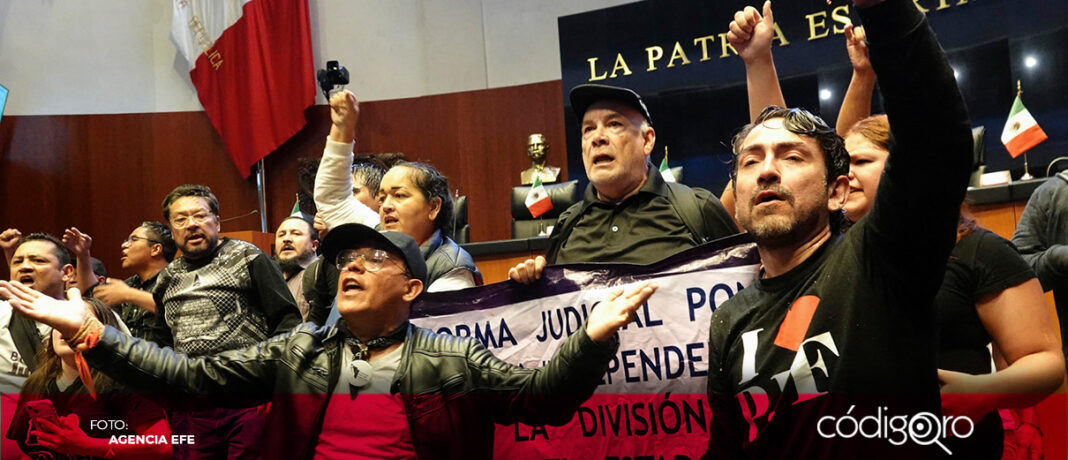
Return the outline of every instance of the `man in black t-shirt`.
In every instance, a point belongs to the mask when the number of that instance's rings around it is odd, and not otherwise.
[[[709,397],[713,410],[709,456],[720,458],[835,458],[923,456],[946,455],[938,434],[924,436],[924,429],[943,428],[939,405],[933,300],[954,241],[959,205],[965,193],[971,161],[970,123],[953,74],[922,13],[909,0],[854,1],[867,30],[871,59],[879,80],[895,140],[872,212],[842,236],[834,226],[848,195],[848,157],[840,138],[821,120],[800,109],[766,109],[754,123],[745,127],[734,139],[737,219],[756,241],[763,265],[760,279],[715,310],[710,323],[709,366]]]

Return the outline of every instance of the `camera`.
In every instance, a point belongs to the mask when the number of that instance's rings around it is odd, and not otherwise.
[[[349,71],[344,67],[339,65],[339,61],[327,61],[325,69],[319,69],[317,72],[317,81],[327,100],[329,100],[330,96],[329,92],[334,89],[341,87],[349,83]]]

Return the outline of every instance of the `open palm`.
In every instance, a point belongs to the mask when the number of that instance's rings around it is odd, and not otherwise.
[[[67,291],[67,300],[59,300],[43,294],[16,281],[0,281],[0,297],[6,299],[15,310],[28,318],[52,327],[60,332],[63,337],[70,337],[77,333],[88,310],[87,305],[77,288],[73,288]]]

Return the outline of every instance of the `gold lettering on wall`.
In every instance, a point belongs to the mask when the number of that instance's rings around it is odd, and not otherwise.
[[[844,34],[845,26],[851,24],[851,21],[849,17],[849,9],[848,5],[841,5],[834,8],[831,13],[831,20],[836,23],[833,28],[833,34]]]
[[[719,57],[724,58],[728,57],[730,52],[737,55],[737,51],[730,45],[726,38],[727,33],[719,33],[718,36],[720,40],[721,46],[722,51]]]
[[[603,73],[600,75],[596,75],[596,61],[599,59],[595,57],[588,59],[590,71],[590,77],[588,81],[598,81],[603,80],[607,78],[607,72]]]
[[[692,39],[693,48],[684,47],[681,43],[688,40],[674,41],[667,65],[660,64],[665,55],[665,46],[652,44],[644,48],[646,55],[646,72],[653,72],[668,68],[692,64],[689,53],[700,52],[699,62],[711,61],[713,52],[709,50],[710,44],[718,39],[720,46],[718,58],[723,59],[739,54],[726,39],[727,32],[700,36]],[[827,10],[813,12],[804,16],[808,26],[808,41],[844,34],[845,27],[851,23],[849,16],[851,5],[843,4]],[[587,59],[590,72],[588,82],[599,81],[633,74],[621,52],[617,52],[611,71],[598,66],[599,57],[591,57]],[[938,11],[975,2],[972,0],[912,0],[917,8],[926,14],[930,11],[921,2]],[[773,26],[773,41],[778,41],[780,47],[791,44],[777,21]],[[216,58],[221,65],[221,56],[216,52],[208,54],[210,62],[216,66]],[[190,27],[204,29],[197,17],[190,21]],[[207,53],[213,44],[201,42]],[[632,60],[638,57],[632,56]]]
[[[708,52],[707,42],[715,39],[715,35],[709,35],[707,36],[695,38],[693,42],[696,47],[700,43],[701,49],[702,57],[699,62],[709,61],[710,59]]]
[[[823,11],[809,14],[805,16],[808,21],[809,29],[809,35],[808,39],[809,41],[828,36],[830,32],[826,26],[826,22],[827,12]],[[822,33],[817,32],[817,28],[822,29]]]
[[[656,69],[655,63],[662,58],[663,54],[663,49],[659,46],[653,46],[645,48],[647,53],[648,63],[647,71],[655,71]]]
[[[609,78],[617,78],[617,73],[621,68],[623,71],[623,76],[629,75],[632,73],[622,56],[621,53],[617,53],[615,64]]]
[[[678,58],[682,61],[681,65],[685,65],[690,64],[690,60],[688,59],[679,42],[675,42],[675,43],[671,58],[667,67],[671,68],[675,66],[675,62]]]
[[[778,39],[780,43],[779,46],[785,46],[789,44],[789,41],[787,41],[780,27],[777,22],[773,23],[774,28],[773,41]]]

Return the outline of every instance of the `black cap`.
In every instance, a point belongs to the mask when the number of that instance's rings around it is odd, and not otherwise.
[[[572,109],[580,122],[590,105],[602,100],[613,100],[621,102],[638,111],[651,126],[653,124],[651,117],[645,104],[640,95],[632,90],[626,88],[595,84],[584,84],[573,87],[569,95]]]
[[[373,242],[379,242],[403,256],[404,262],[412,276],[426,284],[427,280],[427,268],[417,243],[410,235],[393,231],[377,231],[367,226],[355,222],[338,226],[330,230],[322,241],[323,255],[326,263],[334,264],[339,253],[344,250],[354,248],[362,244]]]

